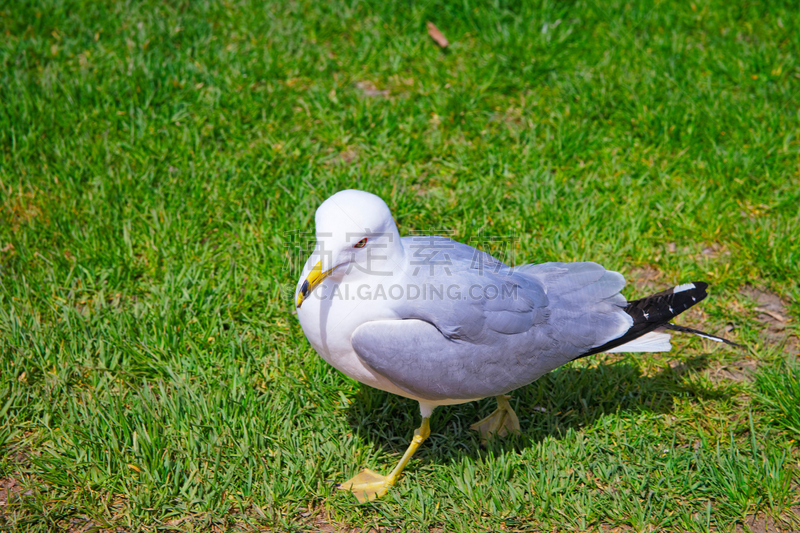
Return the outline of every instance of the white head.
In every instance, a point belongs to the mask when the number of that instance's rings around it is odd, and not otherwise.
[[[397,228],[387,205],[380,197],[367,192],[356,190],[344,190],[333,195],[320,205],[315,214],[316,236],[316,246],[313,255],[318,261],[300,288],[297,300],[298,308],[313,289],[324,279],[330,275],[341,275],[357,272],[367,274],[385,261],[396,261],[398,254],[402,255],[402,246]]]

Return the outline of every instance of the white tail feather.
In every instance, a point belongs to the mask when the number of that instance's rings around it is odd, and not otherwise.
[[[650,332],[634,340],[606,351],[606,353],[633,352],[662,352],[671,350],[670,337],[670,333],[656,332]]]

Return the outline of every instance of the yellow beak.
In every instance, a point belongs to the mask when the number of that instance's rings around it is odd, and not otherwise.
[[[306,279],[303,283],[297,296],[296,307],[300,308],[303,302],[314,289],[317,286],[334,270],[332,269],[322,273],[322,264],[320,260],[314,267],[308,275]]]

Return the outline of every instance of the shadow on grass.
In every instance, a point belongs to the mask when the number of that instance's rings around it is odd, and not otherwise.
[[[638,365],[624,360],[587,367],[566,366],[551,372],[530,385],[513,391],[511,403],[519,418],[523,433],[519,438],[501,439],[489,446],[505,450],[520,449],[550,437],[560,439],[570,431],[588,427],[604,416],[617,413],[621,416],[644,412],[663,414],[672,412],[676,398],[696,398],[706,400],[723,400],[734,394],[722,388],[708,389],[686,378],[707,368],[707,356],[696,356],[674,367],[666,366],[654,375],[646,377]],[[357,436],[388,453],[403,453],[421,420],[417,402],[362,385],[348,412],[348,421]],[[466,455],[476,457],[481,450],[480,436],[468,426],[496,409],[494,398],[464,404],[437,408],[431,419],[431,436],[422,448],[431,460],[438,462]]]

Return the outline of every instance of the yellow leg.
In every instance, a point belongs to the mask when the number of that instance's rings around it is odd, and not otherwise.
[[[500,395],[496,397],[498,405],[497,409],[490,415],[470,426],[470,429],[480,432],[483,442],[495,435],[502,437],[506,436],[510,432],[518,434],[521,430],[517,416],[510,405],[508,401],[511,397],[506,395]]]
[[[373,500],[386,494],[390,486],[394,485],[407,464],[420,445],[427,439],[430,434],[429,418],[424,417],[420,428],[415,430],[413,439],[405,453],[396,466],[387,477],[365,468],[355,476],[340,485],[340,489],[349,490],[354,494],[360,503]]]

